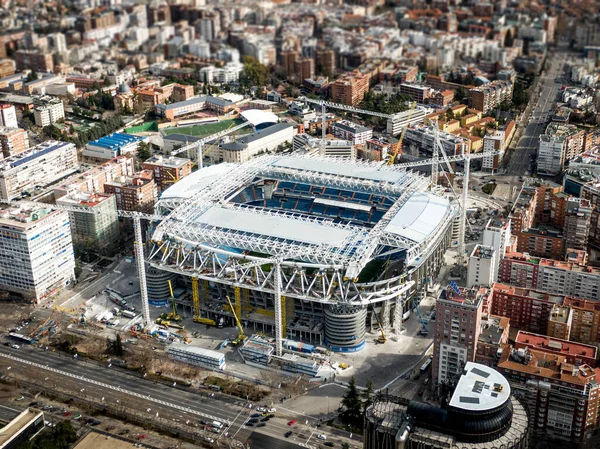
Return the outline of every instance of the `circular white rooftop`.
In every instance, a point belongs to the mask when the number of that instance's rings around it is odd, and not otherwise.
[[[458,409],[462,409],[468,411],[483,411],[495,409],[505,403],[511,395],[511,389],[509,383],[505,377],[493,368],[480,364],[471,362],[467,362],[462,375],[454,392],[449,405]]]

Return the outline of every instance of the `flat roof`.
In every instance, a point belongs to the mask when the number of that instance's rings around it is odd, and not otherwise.
[[[10,441],[33,421],[37,419],[43,419],[43,414],[41,411],[34,409],[27,409],[20,414],[8,424],[0,429],[0,448]]]
[[[469,411],[481,411],[490,410],[500,406],[506,402],[509,398],[511,393],[511,388],[509,383],[504,376],[494,369],[490,367],[480,364],[471,362],[467,363],[456,387],[449,404],[452,407]]]
[[[255,126],[260,125],[266,123],[278,123],[278,117],[274,113],[258,109],[250,109],[244,111],[240,114],[243,118],[250,122]]]
[[[356,210],[366,212],[370,212],[373,206],[369,206],[361,204],[350,202],[317,197],[312,201],[316,204],[321,204],[329,206],[333,206],[338,207],[344,209]]]
[[[314,159],[295,157],[286,157],[274,161],[271,165],[275,167],[288,168],[304,171],[308,171],[368,180],[378,182],[382,182],[395,183],[404,178],[405,174],[399,171],[387,170],[380,166],[375,166],[369,167],[345,163],[341,161],[331,161],[320,159]]]
[[[119,437],[113,436],[109,439],[107,439],[106,435],[97,432],[92,429],[88,434],[75,445],[72,449],[133,449],[136,447],[133,442],[131,442],[119,439]]]
[[[411,240],[420,243],[429,237],[440,224],[450,208],[449,200],[430,193],[417,192],[413,193],[388,224],[385,229],[388,232]]]
[[[260,235],[264,235],[302,243],[317,245],[334,245],[341,246],[348,237],[354,233],[350,230],[333,227],[323,223],[307,221],[302,221],[283,215],[266,215],[254,213],[249,209],[228,209],[221,207],[212,207],[197,218],[196,222],[211,226]]]
[[[179,343],[174,343],[168,347],[167,352],[176,351],[180,351],[198,355],[201,356],[208,357],[220,360],[220,359],[224,359],[225,355],[217,351],[212,350],[190,345]]]
[[[89,143],[88,145],[100,147],[110,149],[116,149],[122,147],[131,143],[137,142],[143,140],[140,138],[132,135],[121,133],[114,133],[109,135],[102,137],[94,141]]]

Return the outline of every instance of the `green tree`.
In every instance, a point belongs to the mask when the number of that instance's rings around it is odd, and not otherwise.
[[[340,414],[343,421],[353,426],[359,427],[362,426],[363,420],[363,410],[361,396],[357,388],[354,376],[352,376],[348,386],[348,388],[341,401]]]
[[[372,397],[374,393],[374,389],[373,384],[371,379],[368,379],[366,385],[365,389],[361,392],[361,396],[363,401],[362,407],[363,405],[363,414],[366,413],[367,409],[371,406],[373,402]]]
[[[38,77],[37,73],[33,70],[27,75],[27,82],[33,81],[38,79]]]
[[[460,86],[456,89],[455,94],[455,99],[461,103],[461,104],[465,104],[468,99],[467,91],[466,90],[463,86]]]
[[[120,356],[124,355],[124,350],[120,334],[117,334],[117,336],[115,340],[110,340],[112,339],[107,338],[107,348],[106,352],[113,355]]]
[[[244,56],[242,59],[244,69],[240,77],[240,84],[246,87],[263,87],[266,83],[267,78],[269,75],[269,71],[268,67],[260,63],[254,58],[250,56]]]
[[[455,118],[454,111],[453,113],[452,109],[448,109],[446,113],[446,119],[449,121],[454,119]]]
[[[148,143],[146,142],[141,142],[138,147],[136,155],[138,159],[142,162],[143,162],[150,158],[151,156],[150,147]]]

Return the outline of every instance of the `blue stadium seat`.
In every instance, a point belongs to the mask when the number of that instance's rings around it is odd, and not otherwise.
[[[371,216],[370,221],[371,222],[376,222],[380,220],[383,216],[385,213],[385,211],[379,210],[374,210]]]

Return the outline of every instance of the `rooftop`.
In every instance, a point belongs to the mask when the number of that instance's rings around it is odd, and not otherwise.
[[[210,103],[222,106],[229,106],[233,104],[231,101],[225,100],[217,97],[209,96],[199,96],[191,99],[166,105],[160,104],[156,106],[161,109],[168,110],[182,108],[200,103]]]
[[[44,414],[40,411],[35,409],[27,409],[20,414],[8,424],[0,429],[0,447],[4,447],[10,443],[20,432],[34,421],[41,418]]]
[[[133,449],[136,447],[135,443],[120,439],[116,437],[107,438],[105,434],[92,430],[88,433],[73,446],[73,449]]]
[[[494,283],[493,288],[494,293],[506,294],[515,296],[519,296],[554,303],[559,305],[562,304],[565,297],[562,295],[558,295],[549,293],[526,288],[517,287],[506,285],[499,283]]]
[[[107,136],[102,137],[96,140],[89,143],[88,145],[110,149],[117,149],[133,143],[141,141],[142,139],[138,137],[132,135],[121,133],[114,133]]]
[[[494,255],[494,251],[493,247],[484,246],[479,244],[477,244],[474,248],[471,257],[475,257],[483,259],[491,259]]]
[[[178,168],[183,166],[191,162],[189,159],[185,158],[174,157],[174,156],[165,157],[161,155],[155,155],[144,161],[144,164],[151,164],[164,167],[173,168]]]
[[[438,300],[459,303],[463,305],[471,306],[476,309],[479,308],[482,303],[488,296],[490,292],[489,288],[475,286],[471,288],[457,287],[455,288],[450,286],[443,290],[442,290]]]
[[[481,323],[481,330],[478,341],[484,343],[498,345],[502,344],[502,338],[506,330],[509,326],[510,319],[506,317],[488,315],[487,317],[483,317]]]
[[[54,151],[62,149],[69,146],[74,147],[73,143],[55,141],[49,140],[51,141],[46,141],[24,152],[12,156],[0,161],[0,172],[6,170],[12,169],[34,160],[50,153]]]
[[[560,354],[566,354],[574,356],[582,356],[591,359],[596,359],[598,350],[597,347],[589,345],[537,334],[523,331],[519,331],[515,340],[515,348],[528,346],[534,349],[548,351]]]
[[[455,389],[449,404],[452,407],[469,411],[483,411],[495,409],[505,403],[509,399],[511,392],[511,388],[509,383],[504,376],[494,369],[484,365],[467,361],[462,375]]]

